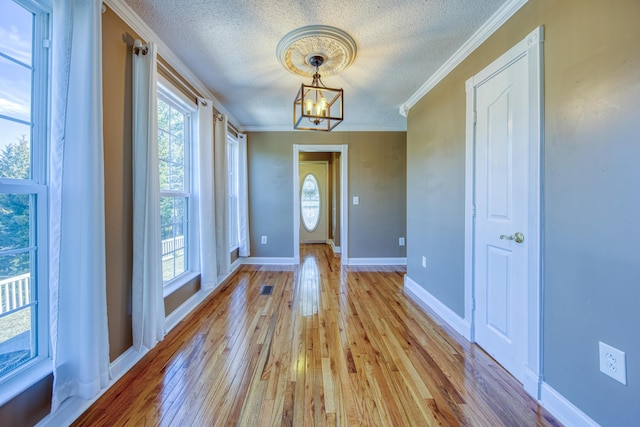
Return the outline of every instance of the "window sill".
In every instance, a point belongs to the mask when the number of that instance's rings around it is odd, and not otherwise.
[[[2,406],[34,385],[48,375],[52,373],[52,361],[49,357],[44,359],[31,361],[30,366],[25,366],[20,371],[22,372],[16,372],[15,376],[0,385],[0,407]]]
[[[200,272],[185,272],[166,284],[163,289],[163,298],[165,298],[172,294],[196,278],[200,276]]]

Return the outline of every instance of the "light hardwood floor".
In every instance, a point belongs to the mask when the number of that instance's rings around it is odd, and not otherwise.
[[[437,318],[428,316],[403,293],[403,267],[342,267],[327,245],[303,245],[301,249],[301,267],[243,266],[217,291],[179,325],[76,421],[76,426],[205,426],[230,425],[253,426],[433,426],[556,426],[560,424],[523,391],[522,386],[476,345],[471,345],[454,332],[443,328]],[[273,285],[272,296],[259,295],[262,285]]]

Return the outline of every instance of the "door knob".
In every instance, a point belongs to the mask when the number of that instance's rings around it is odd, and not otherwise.
[[[523,233],[519,232],[517,232],[513,235],[500,235],[500,239],[503,239],[515,241],[517,243],[521,243],[524,241],[524,237]]]

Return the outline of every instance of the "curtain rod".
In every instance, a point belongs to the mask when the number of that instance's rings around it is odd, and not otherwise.
[[[231,131],[236,134],[235,137],[243,133],[234,125],[234,124],[229,121],[227,123],[227,127],[229,131]],[[214,107],[214,117],[216,117],[220,120],[222,120],[223,114],[218,110]]]
[[[228,126],[234,133],[235,131],[236,137],[242,133],[232,124],[233,123],[228,122]]]
[[[165,64],[159,60],[157,62],[159,68],[160,68],[174,79],[176,83],[179,83],[182,89],[186,91],[197,100],[199,100],[199,98],[203,98],[199,93],[190,88],[188,84],[185,82],[184,78],[180,76],[175,73]],[[232,122],[228,121],[228,127],[236,133],[236,136],[242,133],[240,131]],[[216,108],[215,110],[217,114],[221,114]]]
[[[187,92],[197,100],[198,98],[202,98],[202,96],[191,88],[184,80],[183,78],[172,71],[169,66],[168,66],[158,59],[157,63],[158,67],[162,69],[162,71],[166,73],[171,77],[172,77],[175,82],[181,85],[180,89],[181,89]]]

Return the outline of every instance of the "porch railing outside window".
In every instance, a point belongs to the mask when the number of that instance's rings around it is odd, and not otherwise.
[[[30,281],[30,274],[27,273],[5,279],[0,281],[0,315],[16,310],[31,302]]]

